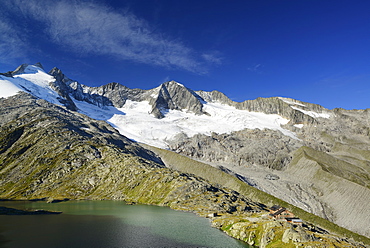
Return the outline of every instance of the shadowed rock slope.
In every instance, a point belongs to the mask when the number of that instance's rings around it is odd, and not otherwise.
[[[101,121],[96,121],[78,113],[74,113],[42,100],[36,99],[24,93],[15,96],[0,100],[1,107],[0,174],[0,197],[6,199],[111,199],[167,206],[177,209],[192,211],[205,215],[210,212],[227,213],[244,212],[245,209],[260,211],[264,209],[262,205],[255,203],[233,191],[221,186],[216,186],[199,177],[166,168],[161,160],[152,152],[127,139],[106,123]]]

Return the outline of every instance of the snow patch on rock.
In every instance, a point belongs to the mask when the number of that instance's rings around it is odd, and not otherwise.
[[[294,106],[292,106],[290,107],[301,112],[314,118],[330,118],[331,115],[328,113],[316,113],[318,112],[304,110]]]
[[[1,89],[0,93],[0,97],[5,98],[15,95],[19,92],[24,91],[24,89],[23,89],[10,78],[6,77],[0,76],[0,85]]]
[[[279,99],[288,104],[293,105],[297,105],[301,106],[306,107],[305,105],[301,103],[295,102],[287,98],[279,97]]]

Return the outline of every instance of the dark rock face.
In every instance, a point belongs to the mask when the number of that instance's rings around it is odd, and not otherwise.
[[[112,102],[108,98],[103,96],[99,94],[96,94],[90,91],[90,88],[70,79],[63,74],[61,70],[57,68],[54,68],[48,73],[56,79],[55,82],[51,83],[51,87],[60,95],[65,99],[65,102],[62,102],[65,106],[71,110],[77,110],[77,108],[70,97],[71,95],[75,99],[79,101],[84,101],[96,105],[100,107],[109,106],[113,106]]]
[[[69,92],[70,94],[70,89],[67,85],[66,83],[70,81],[58,68],[54,68],[48,73],[56,78],[55,82],[49,83],[53,90],[54,90],[63,98],[59,100],[59,101],[69,109],[73,111],[77,111],[77,107],[73,101],[70,97]]]
[[[136,89],[131,89],[118,83],[109,83],[109,84],[101,86],[96,89],[97,94],[100,94],[105,97],[109,99],[115,107],[120,108],[126,103],[126,100],[139,101],[143,101],[146,90]]]
[[[19,74],[24,73],[24,71],[28,65],[29,64],[23,64],[21,65],[15,69],[12,73],[12,75],[16,75]]]
[[[152,114],[158,118],[163,118],[166,111],[171,110],[184,110],[192,112],[196,114],[205,114],[202,109],[203,107],[202,103],[203,99],[194,92],[179,83],[172,81],[165,83],[161,85],[156,97],[151,99],[150,103],[152,106]]]

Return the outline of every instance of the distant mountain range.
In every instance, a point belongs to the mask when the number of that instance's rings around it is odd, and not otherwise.
[[[170,177],[177,181],[172,169],[190,173],[185,181],[188,187],[195,182],[201,182],[205,189],[214,187],[202,180],[200,168],[166,163],[170,151],[204,163],[204,169],[209,165],[223,175],[230,175],[245,184],[276,197],[290,204],[328,220],[359,234],[370,237],[370,129],[370,110],[327,109],[319,105],[282,97],[262,98],[236,103],[220,92],[194,91],[175,81],[170,81],[150,90],[130,89],[118,83],[111,83],[98,87],[89,87],[69,78],[56,67],[47,74],[40,63],[33,65],[23,64],[13,71],[0,74],[1,124],[2,139],[0,143],[0,158],[1,198],[88,198],[93,199],[110,198],[141,202],[131,189],[142,183],[134,180],[126,185],[118,175],[130,173],[139,174],[143,171],[161,171],[160,181]],[[167,197],[143,195],[142,203],[178,202],[178,209],[187,209],[184,199],[180,200],[175,194],[177,186],[162,192]],[[257,202],[248,201],[241,196],[237,204],[261,210],[258,201],[267,205],[274,204],[273,198],[253,199],[253,193],[244,193]],[[132,162],[136,167],[121,169],[115,168],[114,164],[123,159]],[[52,169],[48,172],[44,167],[37,169],[27,169],[24,164],[41,164],[49,164]],[[228,212],[230,206],[236,206],[230,198],[228,210],[211,206],[212,211]],[[42,146],[52,146],[53,150],[42,152]],[[217,177],[206,179],[219,184],[221,179]],[[204,199],[197,198],[200,205],[206,204]],[[237,192],[240,187],[233,184],[232,190]],[[53,158],[52,151],[57,153],[59,158]],[[155,187],[147,181],[146,188]],[[68,182],[59,180],[68,176]],[[85,163],[90,164],[82,173]],[[109,188],[112,183],[120,186]],[[57,187],[56,181],[64,182]],[[28,179],[20,184],[23,177]],[[109,181],[102,181],[105,176]]]
[[[219,91],[208,92],[202,91],[195,92],[181,84],[174,81],[164,83],[157,87],[150,90],[131,89],[117,83],[112,83],[98,87],[88,87],[68,78],[56,67],[46,74],[40,64],[32,65],[20,65],[14,72],[7,73],[13,77],[4,78],[9,88],[3,92],[4,96],[10,95],[20,90],[30,93],[37,97],[47,100],[52,103],[63,105],[71,110],[83,113],[93,118],[107,121],[121,131],[121,133],[134,140],[145,143],[168,148],[168,141],[179,135],[194,136],[195,134],[228,133],[245,129],[265,129],[278,130],[287,136],[298,139],[293,131],[281,126],[288,123],[293,126],[299,128],[306,124],[315,122],[317,118],[330,118],[330,111],[318,105],[303,103],[292,99],[282,98],[257,99],[240,103],[232,101]]]

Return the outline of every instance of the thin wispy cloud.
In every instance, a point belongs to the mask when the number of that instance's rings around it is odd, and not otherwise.
[[[256,64],[252,66],[247,68],[248,71],[253,72],[261,72],[261,68],[264,67],[260,64]]]
[[[210,63],[218,65],[222,64],[222,59],[217,52],[213,52],[215,53],[206,53],[202,54],[203,59]]]
[[[197,52],[175,39],[164,38],[162,34],[155,32],[145,20],[139,18],[129,11],[119,12],[105,5],[96,2],[76,1],[62,1],[58,2],[45,0],[16,0],[11,3],[7,4],[10,10],[16,10],[24,16],[39,23],[42,31],[50,41],[62,47],[73,51],[82,55],[108,55],[123,60],[128,60],[140,63],[160,66],[170,68],[177,68],[197,73],[206,73],[206,65],[210,63],[221,63],[215,56],[203,54],[199,56]]]
[[[1,58],[0,62],[6,64],[11,64],[12,60],[17,58],[24,57],[25,55],[25,49],[26,45],[22,38],[18,33],[14,32],[14,28],[11,26],[10,22],[4,21],[5,19],[0,13],[0,17],[4,18],[0,18],[0,58]]]
[[[168,76],[167,75],[164,79],[159,82],[159,84],[160,84],[170,81],[170,77]]]

